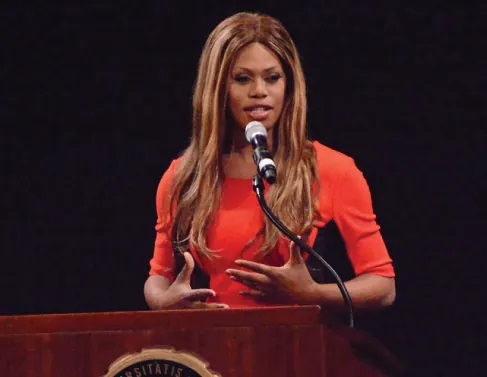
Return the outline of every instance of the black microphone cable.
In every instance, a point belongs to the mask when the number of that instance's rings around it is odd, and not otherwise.
[[[264,186],[259,171],[253,179],[252,185],[255,192],[260,206],[265,214],[274,225],[284,234],[302,249],[310,254],[323,264],[328,271],[332,274],[337,283],[339,289],[343,297],[348,312],[349,322],[349,327],[354,328],[354,315],[353,304],[349,293],[342,280],[338,274],[324,258],[319,255],[316,251],[291,232],[277,217],[268,206],[265,200],[263,192],[264,192]]]

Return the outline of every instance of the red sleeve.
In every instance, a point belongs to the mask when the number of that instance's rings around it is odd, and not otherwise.
[[[160,275],[165,277],[172,281],[174,280],[174,276],[175,264],[173,254],[173,250],[171,242],[171,226],[169,213],[170,199],[169,188],[173,181],[174,171],[174,161],[162,177],[158,186],[156,196],[156,205],[157,219],[155,227],[156,233],[153,256],[150,262],[150,270],[149,275]]]
[[[348,255],[356,275],[367,273],[390,277],[395,277],[392,262],[380,232],[380,228],[376,221],[376,217],[373,211],[371,196],[369,187],[362,173],[356,166],[351,158],[347,158],[348,162],[342,175],[335,187],[332,208],[333,217],[343,237],[347,250]]]

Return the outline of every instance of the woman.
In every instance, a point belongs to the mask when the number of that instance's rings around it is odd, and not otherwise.
[[[313,245],[319,230],[332,220],[337,224],[356,275],[346,285],[356,309],[379,308],[392,304],[395,297],[394,269],[373,214],[368,185],[352,159],[306,137],[306,93],[304,77],[295,45],[280,22],[267,15],[240,13],[226,19],[215,28],[208,38],[201,55],[193,100],[193,127],[191,143],[179,159],[174,160],[161,179],[156,196],[157,211],[156,238],[150,273],[144,288],[145,297],[150,309],[209,307],[218,308],[286,304],[315,304],[338,309],[345,306],[337,284],[321,284],[313,279],[299,250],[280,234],[263,215],[250,183],[256,172],[251,146],[245,139],[244,130],[249,121],[258,121],[264,125],[277,168],[277,182],[271,186],[265,185],[266,200],[273,211],[286,226]],[[209,277],[209,287],[196,287],[191,279],[195,267]]]

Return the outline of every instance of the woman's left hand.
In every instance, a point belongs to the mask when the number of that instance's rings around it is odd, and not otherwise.
[[[236,269],[227,269],[226,272],[230,278],[243,284],[250,288],[248,291],[242,291],[241,294],[252,296],[267,301],[271,301],[288,302],[294,304],[313,304],[316,300],[314,299],[317,283],[312,279],[305,262],[297,246],[291,241],[290,250],[290,258],[282,267],[276,267],[245,260],[236,260],[235,263],[239,266],[250,270],[250,272]]]

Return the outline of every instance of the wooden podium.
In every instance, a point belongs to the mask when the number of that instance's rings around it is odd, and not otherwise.
[[[334,377],[361,376],[397,376],[394,359],[382,347],[365,335],[346,329],[335,329],[323,323],[319,306],[295,306],[250,309],[190,310],[91,313],[12,316],[0,317],[0,372],[5,377],[98,377],[106,375],[111,364],[123,355],[140,353],[144,349],[158,347],[168,347],[178,351],[194,354],[208,363],[208,368],[223,377],[282,377],[321,376]],[[140,377],[135,373],[126,373],[119,377]],[[150,376],[145,370],[140,376]],[[153,374],[163,376],[172,374]]]

